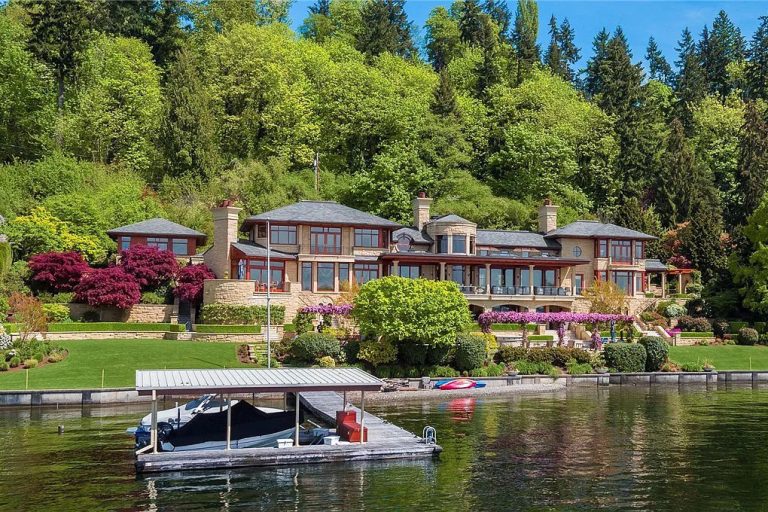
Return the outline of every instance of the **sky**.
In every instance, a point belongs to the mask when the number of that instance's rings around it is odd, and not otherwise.
[[[599,1],[567,0],[539,0],[539,43],[544,50],[549,42],[548,21],[553,13],[559,22],[567,17],[575,32],[577,45],[581,50],[582,61],[578,64],[583,67],[591,52],[591,44],[594,37],[603,27],[612,32],[616,26],[621,26],[630,44],[635,61],[643,61],[649,37],[653,36],[668,61],[673,65],[676,58],[675,46],[683,29],[687,26],[697,38],[705,24],[710,26],[719,11],[725,10],[733,22],[739,27],[748,41],[757,27],[760,16],[768,16],[768,1],[699,1],[677,2],[654,0],[641,1],[629,0]],[[423,41],[423,27],[431,9],[441,5],[448,7],[452,0],[406,0],[406,10],[418,33],[418,40]],[[296,0],[291,9],[291,24],[298,29],[306,15],[308,7],[314,0]],[[517,0],[506,0],[513,12]]]

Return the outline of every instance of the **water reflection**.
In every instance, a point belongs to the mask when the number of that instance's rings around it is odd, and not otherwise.
[[[746,388],[719,389],[611,388],[604,389],[568,390],[544,396],[520,396],[372,405],[372,412],[417,433],[425,424],[435,425],[444,452],[439,460],[359,463],[174,473],[137,478],[133,471],[132,440],[123,432],[147,411],[146,404],[116,407],[0,409],[0,499],[0,510],[360,510],[383,511],[408,510],[760,510],[768,507],[768,488],[762,484],[768,479],[768,392]],[[57,434],[57,425],[64,425],[64,435]]]

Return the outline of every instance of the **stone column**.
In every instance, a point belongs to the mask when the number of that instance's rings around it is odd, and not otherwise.
[[[393,260],[393,264],[392,275],[397,276],[399,276],[399,261],[397,260]]]
[[[487,294],[491,294],[491,264],[486,262],[485,266],[486,278],[486,292]]]
[[[666,296],[667,283],[666,282],[666,272],[662,272],[661,274],[662,292],[662,298],[665,298]]]
[[[440,267],[439,276],[439,280],[444,281],[445,279],[445,272],[446,266],[445,262],[441,262],[439,263]]]
[[[533,290],[534,284],[534,265],[529,265],[529,282],[530,294],[533,295],[534,293],[534,288]]]
[[[312,267],[312,292],[315,293],[317,292],[317,265],[316,261],[311,263]]]

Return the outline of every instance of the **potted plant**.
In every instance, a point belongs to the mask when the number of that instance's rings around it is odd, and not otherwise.
[[[506,375],[512,377],[516,377],[519,373],[519,372],[516,368],[514,362],[506,364]]]
[[[715,370],[714,366],[710,360],[704,360],[702,364],[703,371],[707,372],[711,372]]]

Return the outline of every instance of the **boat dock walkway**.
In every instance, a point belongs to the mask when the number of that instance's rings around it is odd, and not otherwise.
[[[136,471],[142,473],[199,469],[230,468],[256,466],[268,466],[370,460],[412,459],[433,457],[443,451],[439,445],[425,444],[421,438],[366,411],[364,425],[368,432],[368,441],[364,443],[341,443],[337,445],[318,445],[283,448],[259,448],[150,453],[138,454],[136,460]],[[300,393],[300,402],[311,413],[331,425],[335,425],[335,412],[343,408],[343,398],[339,393],[327,391],[314,391]],[[356,411],[359,423],[361,411],[357,407],[347,406]]]

